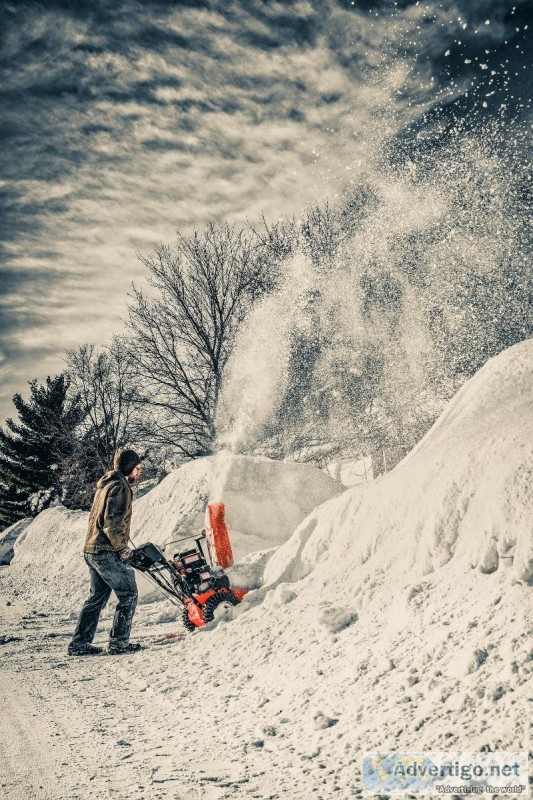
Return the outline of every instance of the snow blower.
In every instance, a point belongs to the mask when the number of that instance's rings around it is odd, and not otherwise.
[[[223,503],[212,503],[207,506],[205,528],[198,536],[190,535],[169,544],[188,542],[188,546],[176,553],[171,560],[167,560],[162,550],[150,542],[134,548],[130,561],[132,567],[141,572],[175,604],[183,607],[182,619],[187,630],[193,631],[212,621],[219,606],[227,605],[236,606],[248,591],[232,586],[224,570],[233,565],[233,555],[225,518],[225,507]]]

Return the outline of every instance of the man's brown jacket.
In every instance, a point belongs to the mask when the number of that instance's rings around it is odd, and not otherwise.
[[[89,518],[87,538],[85,543],[84,552],[94,554],[106,551],[118,552],[126,548],[129,538],[132,510],[132,491],[127,480],[119,471],[111,470],[105,474],[99,479]]]

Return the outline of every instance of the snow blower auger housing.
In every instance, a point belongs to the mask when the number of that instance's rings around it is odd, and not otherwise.
[[[174,603],[183,607],[182,619],[186,628],[191,631],[213,621],[216,608],[223,604],[238,605],[247,591],[232,586],[224,570],[233,564],[233,556],[225,519],[225,511],[223,503],[212,503],[206,509],[206,528],[197,536],[187,536],[174,543],[188,542],[188,547],[174,554],[172,560],[167,560],[162,550],[150,542],[134,549],[130,562],[133,567],[144,574],[154,584]],[[206,542],[207,556],[202,545]]]

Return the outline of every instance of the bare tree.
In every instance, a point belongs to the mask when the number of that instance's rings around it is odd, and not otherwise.
[[[224,369],[238,328],[256,298],[273,286],[269,258],[252,233],[226,225],[218,227],[211,223],[203,233],[196,232],[190,238],[179,234],[175,249],[162,244],[150,255],[140,257],[150,273],[149,283],[154,291],[150,296],[134,286],[129,312],[130,343],[142,381],[145,403],[151,409],[154,426],[154,440],[159,444],[172,446],[186,459],[210,454],[216,435],[215,417]]]
[[[263,214],[261,223],[251,228],[255,237],[265,252],[269,254],[274,263],[280,264],[284,260],[288,258],[296,252],[299,244],[299,228],[294,218],[280,218],[274,223],[269,223]]]
[[[323,204],[317,203],[309,206],[303,211],[298,220],[294,218],[281,218],[270,224],[263,215],[261,224],[253,227],[254,234],[265,250],[270,253],[274,261],[278,263],[299,251],[308,256],[317,269],[322,270],[330,265],[340,249],[361,226],[371,211],[375,209],[379,201],[373,188],[365,184],[360,184],[345,195],[338,206],[331,205],[327,199]]]
[[[122,338],[115,337],[109,347],[98,350],[94,344],[85,344],[74,350],[67,350],[66,357],[68,372],[74,389],[80,394],[85,412],[85,430],[82,444],[86,451],[86,461],[93,462],[97,472],[111,468],[114,452],[127,444],[146,437],[146,425],[142,416],[144,409],[141,403],[134,356]]]

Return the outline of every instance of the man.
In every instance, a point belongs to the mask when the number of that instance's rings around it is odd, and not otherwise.
[[[114,459],[114,469],[107,472],[99,479],[89,518],[88,531],[84,549],[84,558],[89,568],[91,584],[90,595],[83,606],[73,638],[68,648],[69,656],[98,655],[103,649],[92,645],[100,614],[108,601],[113,589],[118,599],[109,641],[109,653],[120,654],[140,650],[140,645],[129,642],[132,620],[137,602],[137,588],[133,568],[127,563],[132,551],[128,549],[133,495],[131,487],[141,472],[139,455],[132,449],[125,449],[116,453]]]

